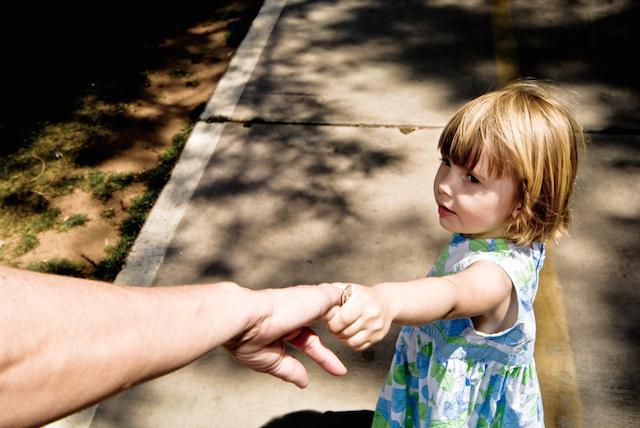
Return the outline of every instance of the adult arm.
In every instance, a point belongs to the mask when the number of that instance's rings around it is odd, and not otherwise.
[[[250,291],[231,283],[146,288],[116,285],[0,267],[0,401],[4,410],[0,413],[0,426],[21,426],[38,424],[59,418],[132,386],[177,369],[193,361],[216,346],[227,344],[230,351],[242,362],[257,370],[268,372],[303,387],[309,382],[306,372],[299,362],[286,355],[282,337],[287,336],[329,372],[338,375],[346,372],[339,360],[303,327],[321,316],[339,301],[340,291],[332,286],[302,286],[287,290]],[[306,304],[306,313],[295,308],[296,304]]]

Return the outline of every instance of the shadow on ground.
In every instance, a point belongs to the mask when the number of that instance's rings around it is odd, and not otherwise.
[[[292,428],[296,427],[319,428],[329,427],[338,428],[367,428],[371,427],[373,415],[373,411],[368,410],[336,412],[320,412],[310,410],[291,413],[271,421],[261,428]]]

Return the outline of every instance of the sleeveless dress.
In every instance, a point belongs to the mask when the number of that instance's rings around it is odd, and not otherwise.
[[[498,264],[511,278],[518,300],[518,313],[516,323],[506,330],[491,335],[476,331],[470,318],[439,321],[417,327],[403,326],[397,340],[395,353],[387,379],[381,390],[373,420],[374,427],[544,427],[541,395],[533,357],[536,329],[535,319],[532,307],[539,281],[539,273],[544,260],[544,245],[539,243],[528,246],[519,246],[502,239],[469,239],[460,234],[454,234],[447,248],[442,253],[428,276],[442,276],[462,271],[476,261],[487,260]]]

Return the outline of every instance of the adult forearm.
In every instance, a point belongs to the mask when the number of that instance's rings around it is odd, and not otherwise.
[[[145,288],[116,286],[97,282],[46,275],[0,267],[0,402],[4,403],[0,416],[0,425],[27,425],[57,418],[143,381],[182,367],[242,331],[252,320],[244,308],[252,308],[246,300],[254,298],[252,294],[232,284]]]

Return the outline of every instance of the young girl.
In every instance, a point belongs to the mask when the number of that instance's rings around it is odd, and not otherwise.
[[[483,95],[462,107],[447,124],[437,144],[443,158],[433,185],[440,225],[453,234],[448,246],[440,256],[427,278],[399,283],[383,283],[370,287],[350,285],[351,298],[327,315],[328,328],[353,349],[362,350],[385,337],[392,322],[406,324],[399,335],[392,364],[378,401],[373,423],[375,427],[435,426],[440,427],[538,427],[544,425],[542,403],[533,356],[536,328],[532,307],[545,254],[545,242],[565,232],[570,218],[568,205],[577,169],[577,145],[582,139],[582,131],[568,111],[536,83],[515,83],[501,90]]]

